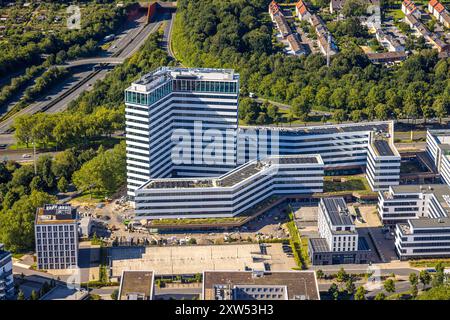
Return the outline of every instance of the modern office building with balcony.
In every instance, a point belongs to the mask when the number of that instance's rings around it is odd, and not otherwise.
[[[319,203],[318,210],[318,229],[320,238],[310,238],[308,247],[310,259],[313,265],[345,264],[362,263],[367,263],[371,261],[371,251],[367,243],[364,238],[360,238],[346,204],[344,198],[322,198]]]
[[[12,257],[11,253],[5,250],[3,244],[0,244],[0,300],[4,300],[12,298],[14,294],[14,283],[12,265]]]
[[[38,269],[46,270],[49,269],[67,269],[78,266],[78,214],[76,209],[67,204],[61,205],[54,204],[49,204],[37,209],[35,224],[35,233],[37,264]]]
[[[297,155],[295,156],[287,156],[269,157],[262,160],[253,160],[217,178],[189,178],[153,179],[135,191],[135,211],[137,216],[154,219],[163,218],[195,218],[218,217],[232,217],[240,214],[272,196],[279,195],[310,195],[323,192],[323,176],[324,172],[323,165],[320,155]]]
[[[450,211],[450,187],[444,184],[436,184],[432,185],[407,185],[391,186],[388,191],[379,193],[378,209],[378,213],[384,225],[394,225],[398,223],[407,223],[408,220],[423,218],[438,218],[447,217]]]
[[[401,156],[396,149],[393,143],[392,136],[387,137],[379,134],[371,133],[370,142],[368,146],[368,153],[366,171],[367,180],[373,191],[377,191],[388,190],[390,186],[399,185],[400,175]]]

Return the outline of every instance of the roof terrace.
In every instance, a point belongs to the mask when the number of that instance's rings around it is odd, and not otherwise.
[[[267,171],[281,164],[323,164],[320,156],[304,155],[292,155],[288,156],[270,157],[263,160],[255,160],[242,165],[231,171],[217,178],[179,178],[153,179],[143,186],[144,189],[175,189],[198,188],[221,187],[231,187],[263,171]]]

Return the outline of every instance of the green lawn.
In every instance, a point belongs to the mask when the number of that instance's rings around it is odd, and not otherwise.
[[[330,176],[324,177],[324,192],[329,192],[334,193],[332,192],[353,191],[370,191],[370,187],[365,177],[360,175],[358,176]]]
[[[293,253],[295,262],[296,262],[300,269],[308,269],[308,249],[307,251],[308,242],[306,238],[300,236],[300,235],[293,219],[293,213],[289,213],[289,222],[287,223],[287,227],[289,232],[290,238],[290,243]]]
[[[166,219],[152,220],[152,225],[172,224],[179,225],[202,224],[216,224],[227,223],[238,222],[243,220],[247,217],[231,217],[227,218],[205,218],[183,219]]]

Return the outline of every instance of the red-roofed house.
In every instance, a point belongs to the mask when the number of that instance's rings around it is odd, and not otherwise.
[[[441,3],[437,0],[430,0],[428,5],[428,9],[430,13],[434,15],[438,21],[442,23],[445,27],[450,28],[450,15],[449,13]]]
[[[405,0],[402,2],[402,6],[401,8],[402,12],[406,15],[413,15],[417,18],[419,18],[421,17],[421,13],[419,9],[415,6],[414,2],[410,0]]]
[[[301,0],[299,0],[296,4],[296,14],[301,21],[307,21],[310,19],[311,15],[305,3]]]
[[[282,12],[280,10],[278,3],[276,1],[272,1],[269,5],[269,14],[271,17],[272,21],[274,21],[274,16],[278,14],[282,14]]]

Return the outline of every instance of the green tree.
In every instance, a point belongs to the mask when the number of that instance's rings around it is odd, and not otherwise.
[[[34,125],[33,119],[32,115],[28,114],[24,114],[26,115],[19,116],[14,119],[14,123],[13,126],[15,129],[15,137],[18,143],[23,143],[25,144],[27,148],[29,148],[29,144],[33,141],[33,135],[32,133]]]
[[[69,185],[69,184],[65,177],[63,176],[58,180],[57,187],[60,192],[67,192]]]
[[[419,274],[419,279],[422,284],[424,289],[427,285],[429,285],[432,279],[431,280],[431,276],[428,271],[425,270],[421,270]]]
[[[350,277],[346,282],[346,290],[349,295],[353,295],[355,293],[356,287],[353,280]]]
[[[433,103],[433,105],[432,107],[434,112],[439,119],[439,123],[442,123],[442,118],[444,118],[447,114],[447,107],[444,100],[441,96],[438,96]]]
[[[116,289],[111,293],[111,299],[114,300],[118,300],[118,295],[119,291],[120,290]]]
[[[38,291],[32,290],[30,298],[30,300],[39,300],[39,294],[36,292]]]
[[[316,270],[316,275],[318,279],[323,279],[325,275],[323,271],[321,269],[317,269],[319,270]]]
[[[390,293],[394,293],[395,291],[395,283],[393,279],[387,279],[384,283],[384,288],[386,291],[386,292]]]
[[[382,292],[379,292],[374,298],[374,300],[384,300],[386,299],[386,295]]]
[[[354,296],[354,300],[366,300],[365,295],[366,291],[364,287],[363,286],[359,286],[361,287],[358,287],[356,291]]]
[[[341,123],[346,120],[346,112],[342,109],[336,109],[334,112],[332,117],[335,122]]]
[[[418,286],[419,285],[415,284],[413,286],[412,284],[411,290],[411,294],[413,298],[416,298],[418,294]]]
[[[419,280],[418,275],[416,273],[412,272],[413,273],[410,273],[409,277],[409,281],[411,285],[412,286],[417,285]]]
[[[20,289],[17,296],[17,300],[25,300],[25,296],[23,291],[21,290]]]
[[[340,268],[336,276],[337,281],[342,282],[347,281],[349,277],[347,273],[344,269],[345,268]]]
[[[336,283],[332,283],[332,284],[329,289],[328,292],[328,294],[332,297],[333,297],[334,300],[338,300],[339,294],[339,289]]]

